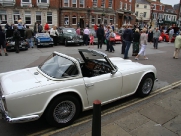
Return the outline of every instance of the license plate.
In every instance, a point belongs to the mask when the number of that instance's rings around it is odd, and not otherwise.
[[[14,47],[11,47],[11,49],[14,49]]]
[[[44,43],[44,45],[49,45],[49,43]]]

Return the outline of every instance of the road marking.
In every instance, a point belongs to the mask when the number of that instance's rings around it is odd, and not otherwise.
[[[109,107],[109,111],[107,110],[106,112],[106,110],[102,112],[101,113],[101,117],[102,117],[109,114],[116,112],[122,109],[124,109],[131,106],[139,103],[143,101],[153,97],[159,94],[163,93],[180,85],[181,85],[181,80],[176,82],[175,82],[171,84],[156,90],[153,92],[148,96],[144,98],[139,99],[139,98],[134,99],[124,103],[125,104],[121,104],[116,106],[111,109]],[[86,123],[92,120],[93,119],[89,117],[92,117],[92,115],[89,116],[79,120],[77,120],[77,122],[69,126],[62,128],[58,129],[56,128],[52,128],[37,132],[38,133],[34,133],[27,136],[35,136],[39,135],[44,136],[49,136],[56,133],[69,129],[69,128],[77,126],[81,124]],[[45,132],[50,131],[47,133]]]

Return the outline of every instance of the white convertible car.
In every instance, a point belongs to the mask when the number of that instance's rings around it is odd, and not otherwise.
[[[33,121],[38,119],[43,116],[46,118],[47,122],[54,126],[63,127],[69,125],[76,119],[80,112],[93,108],[93,101],[97,99],[101,101],[104,104],[126,97],[135,93],[142,97],[148,96],[152,90],[156,76],[156,68],[151,65],[144,65],[117,57],[108,58],[106,54],[95,50],[87,49],[78,49],[82,59],[77,59],[58,52],[55,52],[50,56],[39,66],[0,74],[0,117],[10,123],[17,123]]]

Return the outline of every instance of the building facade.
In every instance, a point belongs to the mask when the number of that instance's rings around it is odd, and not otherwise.
[[[24,24],[28,25],[31,27],[33,27],[35,22],[38,22],[42,24],[43,26],[47,21],[50,26],[54,25],[58,25],[58,17],[60,4],[58,0],[0,0],[0,21],[1,25],[5,25],[6,23],[10,24],[14,24],[17,25],[18,23],[18,19],[21,18],[23,23]]]

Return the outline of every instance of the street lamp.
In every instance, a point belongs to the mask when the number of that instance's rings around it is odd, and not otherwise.
[[[153,9],[156,7],[152,5],[151,8],[151,14],[150,18],[151,18],[150,26],[152,26],[153,16]]]

